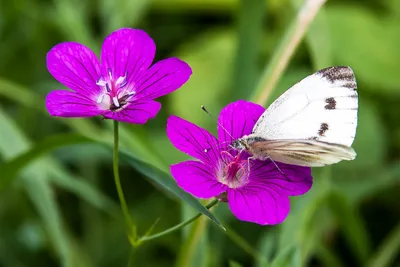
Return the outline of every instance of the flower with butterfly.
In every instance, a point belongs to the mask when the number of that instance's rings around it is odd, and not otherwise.
[[[171,172],[177,183],[184,190],[199,198],[210,198],[215,197],[227,201],[233,214],[240,220],[252,222],[263,225],[280,224],[288,215],[290,207],[289,196],[296,196],[308,192],[312,185],[311,169],[307,167],[296,166],[267,160],[248,159],[251,155],[244,151],[239,151],[231,147],[232,139],[237,139],[251,132],[254,125],[265,109],[257,104],[241,100],[230,104],[222,110],[218,119],[218,139],[205,130],[185,120],[175,116],[169,118],[167,124],[167,135],[174,146],[183,152],[197,159],[178,163],[171,166]]]

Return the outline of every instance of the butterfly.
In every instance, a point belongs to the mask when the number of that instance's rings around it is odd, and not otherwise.
[[[357,123],[358,101],[357,85],[354,74],[351,68],[346,66],[335,66],[323,69],[303,79],[285,92],[269,106],[257,121],[250,135],[246,135],[234,141],[230,146],[240,151],[245,150],[251,154],[253,159],[265,160],[270,159],[274,161],[295,165],[315,167],[333,164],[343,160],[354,160],[357,154],[351,146],[355,138]]]

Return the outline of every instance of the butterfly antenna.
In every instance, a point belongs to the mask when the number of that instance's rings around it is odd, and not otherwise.
[[[201,105],[201,109],[215,120],[220,127],[231,137],[232,141],[236,139],[227,131],[227,130],[217,119],[217,118],[212,115],[205,107],[204,105]]]

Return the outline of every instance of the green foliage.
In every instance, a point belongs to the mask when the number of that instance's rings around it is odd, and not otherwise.
[[[285,222],[279,226],[263,227],[237,221],[223,202],[211,213],[197,200],[179,188],[169,174],[169,165],[188,158],[174,148],[165,136],[165,120],[171,113],[180,116],[216,133],[216,123],[200,110],[200,105],[205,105],[216,117],[221,108],[233,100],[253,95],[265,66],[285,47],[280,45],[303,1],[292,0],[256,1],[245,10],[238,0],[144,0],[90,1],[64,0],[42,1],[0,1],[0,267],[47,266],[126,266],[130,257],[130,266],[233,266],[277,266],[367,266],[372,267],[395,266],[399,264],[400,239],[398,194],[400,177],[400,78],[398,64],[400,60],[400,5],[398,0],[329,1],[318,14],[268,99],[269,104],[292,85],[315,70],[331,65],[350,65],[355,72],[360,96],[359,124],[354,145],[357,155],[356,160],[313,170],[314,186],[309,193],[292,199],[291,213]],[[67,119],[50,117],[44,107],[45,96],[50,90],[62,87],[48,74],[45,64],[46,52],[55,44],[64,41],[77,41],[90,47],[98,54],[103,38],[118,27],[139,27],[147,30],[157,43],[157,59],[178,55],[193,67],[193,77],[180,90],[162,99],[163,107],[157,118],[144,125],[120,125],[121,156],[121,178],[128,206],[142,235],[156,222],[151,233],[158,233],[201,212],[209,217],[203,216],[185,229],[148,242],[132,251],[125,234],[112,176],[112,122],[98,119]],[[261,23],[248,31],[238,28],[253,21]],[[220,218],[227,231],[222,231],[216,218]],[[257,12],[250,20],[246,11]]]

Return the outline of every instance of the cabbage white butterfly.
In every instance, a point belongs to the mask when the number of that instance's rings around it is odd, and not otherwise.
[[[354,140],[357,126],[358,95],[356,89],[357,85],[353,71],[350,67],[342,66],[336,66],[323,69],[303,79],[284,93],[270,105],[257,121],[250,135],[244,136],[234,141],[231,146],[238,150],[245,150],[252,155],[252,159],[271,160],[294,165],[315,167],[328,165],[344,160],[353,160],[356,154],[351,146]]]

